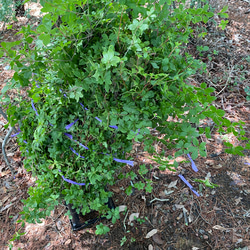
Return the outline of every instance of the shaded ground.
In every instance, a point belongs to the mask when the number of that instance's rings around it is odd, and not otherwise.
[[[114,224],[107,220],[102,221],[105,225],[110,225],[111,231],[103,236],[96,236],[94,227],[75,232],[71,230],[69,219],[65,216],[66,208],[62,205],[57,207],[51,215],[41,224],[32,225],[27,223],[23,230],[27,233],[20,240],[13,243],[15,249],[79,249],[122,249],[126,250],[147,249],[163,250],[186,249],[250,249],[250,167],[246,163],[250,163],[250,151],[245,152],[245,157],[226,155],[223,150],[222,137],[213,130],[213,135],[212,139],[199,138],[207,142],[208,157],[194,160],[199,172],[192,171],[191,164],[188,158],[177,158],[181,163],[176,173],[168,171],[158,171],[157,164],[149,159],[149,155],[141,151],[141,144],[135,144],[132,153],[137,164],[133,169],[138,170],[140,164],[145,164],[149,170],[147,177],[154,181],[152,195],[135,189],[131,196],[125,196],[124,191],[129,184],[129,180],[118,181],[115,186],[109,187],[114,194],[113,199],[117,207],[127,206],[127,210],[121,213],[121,219]],[[188,51],[208,64],[208,69],[206,74],[196,76],[188,81],[194,85],[204,82],[215,88],[217,97],[216,106],[226,111],[226,117],[232,121],[245,120],[246,137],[250,138],[250,106],[245,89],[250,86],[250,14],[243,15],[250,7],[246,1],[228,1],[229,7],[229,25],[225,31],[221,31],[211,24],[210,33],[205,40],[192,40],[188,46]],[[28,187],[34,185],[34,178],[22,168],[22,161],[15,139],[11,139],[6,148],[12,166],[18,172],[14,181],[0,154],[0,249],[7,249],[8,241],[21,226],[15,222],[20,218],[19,212],[23,210],[21,200],[27,198]],[[3,87],[5,82],[13,75],[6,64],[0,64],[0,86]],[[7,40],[11,39],[20,26],[24,25],[28,20],[21,19],[14,26],[13,30],[5,30],[0,39]],[[177,175],[182,174],[194,187],[199,192],[200,197],[196,196]],[[213,183],[220,186],[213,189],[193,180],[198,179],[205,180],[206,176]],[[0,117],[0,142],[2,142],[7,132],[3,126],[7,122]],[[208,45],[211,49],[201,55],[196,50],[197,45]],[[235,145],[240,145],[232,134],[226,139]],[[153,229],[157,229],[157,233],[146,239],[146,235]],[[122,171],[126,172],[130,171],[130,166],[125,166]],[[161,145],[156,143],[155,147],[161,151]],[[205,125],[214,128],[207,120]],[[38,20],[34,18],[30,21],[34,23]],[[138,220],[133,220],[133,216],[138,216]]]

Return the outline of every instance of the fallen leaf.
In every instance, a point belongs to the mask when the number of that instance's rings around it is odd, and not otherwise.
[[[9,204],[7,205],[1,209],[0,208],[0,213],[4,211],[13,205],[14,204]]]
[[[212,227],[214,228],[212,229],[216,229],[222,231],[229,231],[227,230],[231,231],[230,230],[219,225],[216,225]]]
[[[214,160],[207,160],[206,159],[205,164],[210,165],[214,165]]]
[[[6,187],[1,187],[0,189],[0,193],[3,194],[5,194],[7,191]]]
[[[236,205],[237,205],[241,202],[242,198],[243,197],[238,197],[240,198],[235,199]]]
[[[183,213],[182,213],[175,219],[179,220],[183,217]]]
[[[175,181],[171,182],[168,186],[168,188],[177,188],[176,185],[178,181],[178,179]]]
[[[125,205],[120,205],[119,208],[119,212],[122,212],[126,210],[127,208],[127,206]]]
[[[131,222],[135,220],[135,218],[138,218],[139,217],[139,213],[132,213],[129,217],[129,224],[128,222],[129,226]]]
[[[148,247],[148,250],[153,250],[154,249],[151,243]]]
[[[69,245],[71,243],[71,239],[68,239],[65,243],[65,245]]]
[[[114,187],[112,187],[112,191],[114,191],[116,193],[120,193],[121,192],[120,188]]]
[[[221,166],[223,165],[220,164],[212,166],[214,169],[219,169],[223,167]]]
[[[149,232],[147,234],[145,238],[149,238],[153,236],[153,235],[157,233],[158,230],[156,229],[154,229]]]
[[[3,198],[2,201],[3,205],[11,196],[11,194],[9,194]]]
[[[154,234],[152,237],[153,241],[158,244],[160,245],[164,244],[164,242],[159,235],[160,234]]]
[[[10,174],[10,170],[6,170],[8,171],[2,172],[0,173],[0,177],[3,177],[9,174]]]
[[[241,186],[246,185],[245,181],[242,177],[242,176],[234,172],[227,171],[227,173],[233,180],[235,184]]]
[[[175,191],[172,190],[164,190],[165,195],[169,195]]]
[[[177,209],[181,209],[184,208],[184,205],[181,205],[175,204],[175,206]]]
[[[56,223],[56,228],[57,226],[58,231],[61,231],[62,227],[62,223],[59,219]]]

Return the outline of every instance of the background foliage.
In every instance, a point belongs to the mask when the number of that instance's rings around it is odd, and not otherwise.
[[[8,22],[12,20],[12,18],[13,18],[19,15],[20,16],[24,16],[25,12],[23,4],[23,0],[1,0],[0,3],[0,21]]]

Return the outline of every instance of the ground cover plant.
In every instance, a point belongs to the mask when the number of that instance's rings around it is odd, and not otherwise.
[[[25,167],[37,177],[37,186],[29,191],[30,197],[25,201],[24,218],[29,222],[35,222],[49,214],[61,199],[70,203],[84,214],[93,209],[104,213],[108,212],[105,204],[110,193],[104,191],[105,184],[111,184],[123,176],[119,171],[125,163],[133,165],[132,159],[126,159],[126,153],[130,152],[133,142],[137,140],[143,142],[146,150],[154,153],[161,170],[168,168],[175,170],[177,163],[171,166],[168,162],[171,157],[162,152],[159,156],[152,146],[153,138],[150,133],[149,127],[157,130],[166,136],[160,141],[169,149],[174,148],[179,149],[175,156],[188,153],[193,160],[199,155],[206,157],[205,143],[199,141],[199,136],[204,133],[209,137],[210,133],[209,128],[197,130],[198,122],[207,117],[212,118],[220,132],[233,133],[243,140],[244,131],[236,131],[235,126],[242,128],[240,123],[231,124],[229,120],[223,118],[224,112],[215,108],[211,104],[215,97],[211,95],[213,88],[208,88],[204,82],[199,88],[187,84],[185,80],[199,70],[204,70],[204,64],[181,51],[192,34],[191,24],[198,22],[206,23],[213,14],[209,10],[209,6],[186,8],[179,2],[178,8],[172,9],[171,1],[157,4],[146,1],[122,1],[118,3],[110,1],[74,2],[43,2],[43,11],[48,13],[43,18],[42,24],[35,30],[23,27],[23,41],[11,43],[1,43],[2,53],[7,53],[12,59],[11,66],[16,72],[10,85],[5,88],[3,92],[12,87],[27,87],[28,98],[21,100],[17,106],[9,104],[8,113],[11,125],[19,124],[20,131],[17,136],[25,158]],[[147,192],[151,191],[150,180],[145,178],[145,182],[139,182],[134,186],[139,189],[145,188]],[[227,143],[229,153],[241,154],[242,147],[233,148],[231,144]],[[11,48],[22,44],[22,49],[17,52]],[[108,230],[99,226],[99,233],[104,233]],[[135,179],[132,172],[125,177]],[[35,49],[30,49],[30,44],[36,43]],[[131,193],[132,187],[128,187],[127,194]],[[178,118],[174,122],[171,118]]]

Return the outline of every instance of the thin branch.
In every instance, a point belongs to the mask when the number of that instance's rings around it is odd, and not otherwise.
[[[8,121],[8,117],[7,116],[2,109],[0,105],[0,114],[2,114],[4,118]],[[18,132],[14,126],[13,128],[16,134]]]
[[[5,150],[5,146],[7,142],[9,137],[11,134],[13,130],[13,127],[11,127],[9,131],[5,137],[2,145],[2,150],[4,158],[5,161],[8,167],[11,172],[11,173],[14,178],[14,172],[8,160]]]

